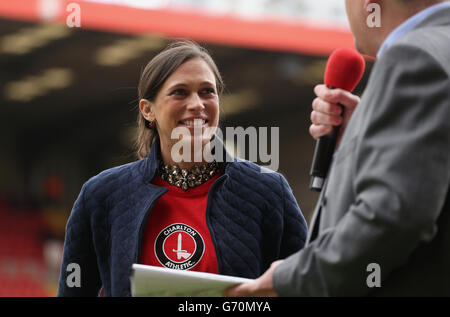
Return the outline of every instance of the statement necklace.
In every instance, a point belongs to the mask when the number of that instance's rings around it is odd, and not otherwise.
[[[203,165],[199,166],[195,165],[190,169],[182,169],[177,166],[164,165],[163,161],[161,159],[159,170],[160,177],[171,185],[177,186],[185,191],[190,188],[198,186],[206,182],[216,175],[220,170],[220,165],[216,161]]]

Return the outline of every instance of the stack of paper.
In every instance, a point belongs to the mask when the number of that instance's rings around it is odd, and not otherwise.
[[[202,296],[212,296],[217,297],[222,296],[222,291],[231,286],[252,281],[251,279],[241,278],[216,274],[191,271],[185,271],[138,264],[133,264],[132,268],[131,283],[131,291],[133,297],[153,296],[166,297],[170,297],[181,296],[185,297]]]

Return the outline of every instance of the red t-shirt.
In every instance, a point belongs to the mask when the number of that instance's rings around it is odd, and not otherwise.
[[[148,218],[143,239],[142,252],[140,262],[141,264],[165,267],[174,269],[198,271],[212,273],[218,273],[218,265],[214,246],[212,242],[210,233],[206,223],[206,207],[209,188],[220,175],[215,175],[213,178],[201,185],[185,191],[168,183],[157,175],[152,183],[161,187],[166,187],[170,190],[156,202]]]

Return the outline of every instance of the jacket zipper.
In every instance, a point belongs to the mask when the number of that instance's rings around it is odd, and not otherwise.
[[[165,194],[168,190],[166,190],[168,189],[164,190],[155,197],[147,208],[145,214],[141,223],[140,226],[138,238],[137,252],[136,255],[135,263],[139,263],[139,260],[141,255],[143,232],[144,232],[145,224],[147,223],[148,217],[156,202],[161,196]]]
[[[212,228],[210,217],[210,197],[212,192],[214,191],[221,181],[228,177],[229,176],[225,174],[221,176],[212,184],[212,185],[209,191],[207,199],[206,214],[206,223],[209,230],[212,242],[213,243],[217,259],[218,267],[218,274],[221,274],[222,270],[222,268],[221,261],[219,261],[220,257],[220,252],[218,252],[216,239],[213,231]]]

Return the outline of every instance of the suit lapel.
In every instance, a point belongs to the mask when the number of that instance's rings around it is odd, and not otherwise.
[[[326,190],[328,183],[328,178],[326,178],[324,185],[322,189],[317,203],[314,212],[310,227],[311,228],[308,233],[306,244],[308,244],[313,241],[315,240],[319,233],[320,221],[324,198],[324,194]]]

